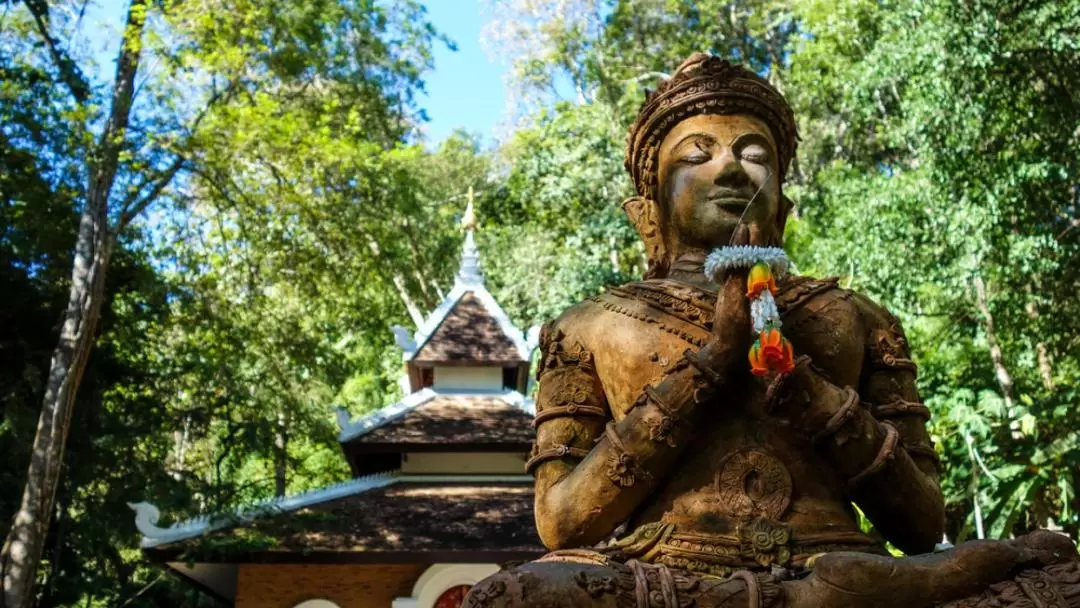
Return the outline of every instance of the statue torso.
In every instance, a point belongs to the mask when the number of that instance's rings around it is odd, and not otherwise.
[[[628,522],[627,530],[652,530],[657,536],[642,558],[694,570],[725,574],[729,568],[751,561],[764,563],[804,558],[829,550],[880,550],[881,542],[861,533],[843,481],[815,453],[808,437],[779,418],[767,415],[767,380],[747,374],[730,388],[704,408],[691,444],[684,450],[676,473],[664,480]],[[596,370],[613,417],[620,421],[646,386],[659,383],[667,368],[688,349],[698,350],[710,337],[716,293],[673,280],[652,280],[621,285],[578,305],[559,318],[559,327],[593,354]],[[777,297],[786,333],[799,354],[808,354],[836,385],[858,387],[865,350],[866,331],[850,292],[838,288],[834,282],[797,277],[782,283]]]

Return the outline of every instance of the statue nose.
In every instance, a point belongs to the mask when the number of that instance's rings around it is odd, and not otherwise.
[[[736,187],[748,185],[750,181],[749,175],[745,172],[740,161],[730,149],[725,149],[716,159],[717,168],[714,180],[714,184]]]

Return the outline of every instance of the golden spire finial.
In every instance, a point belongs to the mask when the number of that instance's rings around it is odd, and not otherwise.
[[[467,193],[467,206],[461,222],[461,227],[467,231],[472,231],[476,229],[476,220],[473,203],[474,201],[474,191],[472,186],[470,186]]]

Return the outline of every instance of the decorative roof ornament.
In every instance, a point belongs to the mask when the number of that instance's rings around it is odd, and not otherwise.
[[[474,192],[471,186],[468,191],[468,203],[460,225],[466,232],[465,241],[463,247],[459,269],[455,278],[455,284],[467,287],[482,287],[484,283],[484,277],[480,267],[479,253],[474,240],[474,232],[476,228],[476,220],[473,203]]]
[[[467,205],[461,221],[461,227],[466,231],[459,268],[456,274],[453,288],[436,308],[420,325],[409,340],[408,331],[403,328],[394,330],[396,342],[403,351],[403,361],[409,362],[424,350],[425,346],[455,308],[465,300],[466,294],[472,294],[472,298],[479,301],[485,316],[490,317],[499,328],[499,339],[508,339],[516,350],[520,361],[528,361],[537,343],[528,341],[524,333],[516,327],[486,288],[479,255],[474,236],[477,224],[474,202],[475,193],[471,186],[467,192]]]

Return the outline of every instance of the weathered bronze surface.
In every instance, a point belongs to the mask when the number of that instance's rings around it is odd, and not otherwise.
[[[718,283],[708,282],[701,268],[707,251],[728,244],[780,245],[789,204],[781,189],[798,141],[794,119],[784,99],[763,78],[716,58],[696,53],[647,98],[630,133],[626,163],[640,194],[623,205],[645,242],[650,265],[645,280],[616,287],[576,305],[545,327],[541,342],[536,445],[527,468],[536,475],[536,524],[542,540],[552,553],[535,562],[502,571],[473,588],[465,606],[759,607],[874,606],[905,608],[941,606],[1080,606],[1080,568],[1070,540],[1044,531],[1009,542],[979,541],[929,555],[943,535],[944,507],[938,483],[938,460],[925,426],[930,414],[916,393],[916,370],[900,323],[887,310],[831,281],[796,276],[780,282],[777,298],[785,332],[800,357],[794,372],[777,378],[750,375],[746,356],[750,335],[745,274],[732,273]],[[876,535],[861,532],[853,503],[875,524]],[[885,540],[912,556],[893,559],[885,549]]]

